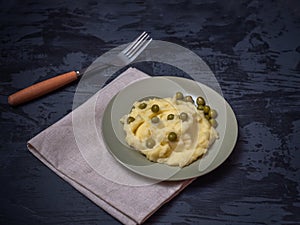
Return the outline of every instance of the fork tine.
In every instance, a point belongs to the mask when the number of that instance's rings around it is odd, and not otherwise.
[[[136,41],[135,42],[133,46],[126,52],[123,53],[128,56],[129,56],[144,43],[145,39],[146,41],[149,36],[146,32],[141,38]]]
[[[138,55],[140,55],[141,52],[149,45],[152,40],[152,38],[148,40],[144,40],[138,47],[134,49],[135,50],[128,55],[128,57],[131,58],[129,59],[133,61]]]
[[[140,40],[143,36],[144,35],[146,34],[145,30],[143,33],[132,42],[122,51],[124,53],[128,51],[136,44],[138,40]]]
[[[149,37],[149,35],[147,34],[145,35],[136,43],[135,44],[127,53],[124,53],[129,57],[131,57],[134,53],[135,52],[142,46]]]

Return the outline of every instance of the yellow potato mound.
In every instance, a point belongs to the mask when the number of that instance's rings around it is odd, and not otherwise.
[[[197,110],[196,106],[192,103],[181,100],[177,100],[175,96],[172,98],[155,98],[134,103],[131,111],[128,115],[124,115],[121,119],[126,136],[126,143],[143,154],[150,160],[154,162],[163,163],[172,166],[176,166],[183,167],[188,165],[193,162],[206,153],[211,144],[218,138],[218,133],[206,118],[202,110]],[[169,136],[172,131],[177,135],[176,140],[172,140]],[[151,109],[153,105],[159,105],[159,111],[155,112]],[[174,117],[173,119],[167,118],[171,113]],[[186,114],[186,118],[180,115],[182,113]],[[141,107],[142,102],[145,107]],[[127,119],[131,116],[131,121]]]

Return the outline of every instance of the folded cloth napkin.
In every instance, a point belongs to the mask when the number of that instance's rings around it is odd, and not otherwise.
[[[158,209],[164,204],[180,192],[185,187],[192,182],[192,179],[181,181],[172,182],[170,181],[156,182],[144,178],[135,174],[119,164],[111,155],[106,148],[100,132],[100,134],[95,135],[95,130],[91,129],[86,129],[87,124],[92,123],[94,114],[101,121],[105,108],[114,95],[128,85],[138,80],[149,77],[148,75],[134,68],[129,68],[77,108],[60,120],[31,139],[28,143],[28,149],[40,160],[57,174],[92,201],[124,224],[141,224]],[[94,164],[90,162],[90,158],[96,158],[95,153],[101,156],[100,160],[98,164]],[[76,140],[75,130],[82,132],[83,139],[80,141]],[[74,129],[74,123],[76,123],[76,129]]]

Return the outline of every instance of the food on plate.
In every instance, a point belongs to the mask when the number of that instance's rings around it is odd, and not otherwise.
[[[215,128],[217,124],[216,120],[217,114],[216,110],[210,108],[206,103],[203,97],[198,97],[194,100],[192,96],[184,96],[182,92],[178,92],[171,98],[152,98],[135,102],[129,114],[123,116],[120,121],[126,134],[126,143],[143,154],[150,160],[154,162],[163,163],[172,166],[184,167],[190,164],[206,153],[209,148],[215,141],[218,137],[218,133]]]

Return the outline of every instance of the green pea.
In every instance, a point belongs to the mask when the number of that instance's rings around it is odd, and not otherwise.
[[[149,137],[146,141],[146,147],[149,148],[153,148],[155,145],[156,144],[154,139],[150,138]]]
[[[182,92],[177,92],[175,96],[176,98],[176,100],[183,100],[184,97]]]
[[[177,134],[174,132],[170,132],[168,135],[168,140],[172,142],[175,142],[177,139]]]
[[[152,118],[151,121],[153,123],[159,123],[160,119],[156,116]]]
[[[174,114],[170,114],[167,116],[167,120],[173,120],[174,118]]]
[[[140,103],[138,107],[141,109],[145,109],[147,106],[147,104],[145,103],[141,103],[141,105]]]
[[[179,116],[179,118],[183,121],[187,121],[188,117],[188,114],[184,112],[182,112]]]
[[[217,127],[217,121],[213,118],[212,117],[209,121],[210,123],[213,127]]]
[[[194,104],[194,100],[193,100],[192,96],[185,96],[184,100],[187,102],[190,102]]]
[[[131,122],[135,121],[135,118],[130,116],[130,117],[127,118],[127,123],[130,124]]]
[[[211,108],[207,105],[205,105],[203,109],[204,113],[207,114],[209,113],[210,109]]]
[[[205,101],[203,97],[199,96],[196,100],[197,105],[200,106],[204,106],[205,105]]]
[[[212,119],[211,118],[208,114],[205,114],[205,118],[208,120]]]
[[[199,110],[204,110],[204,106],[202,105],[198,105],[197,108]]]
[[[156,113],[159,112],[159,106],[156,104],[154,104],[151,108],[152,112]]]
[[[217,116],[217,111],[213,109],[212,108],[209,112],[209,116],[212,118],[216,118]]]

